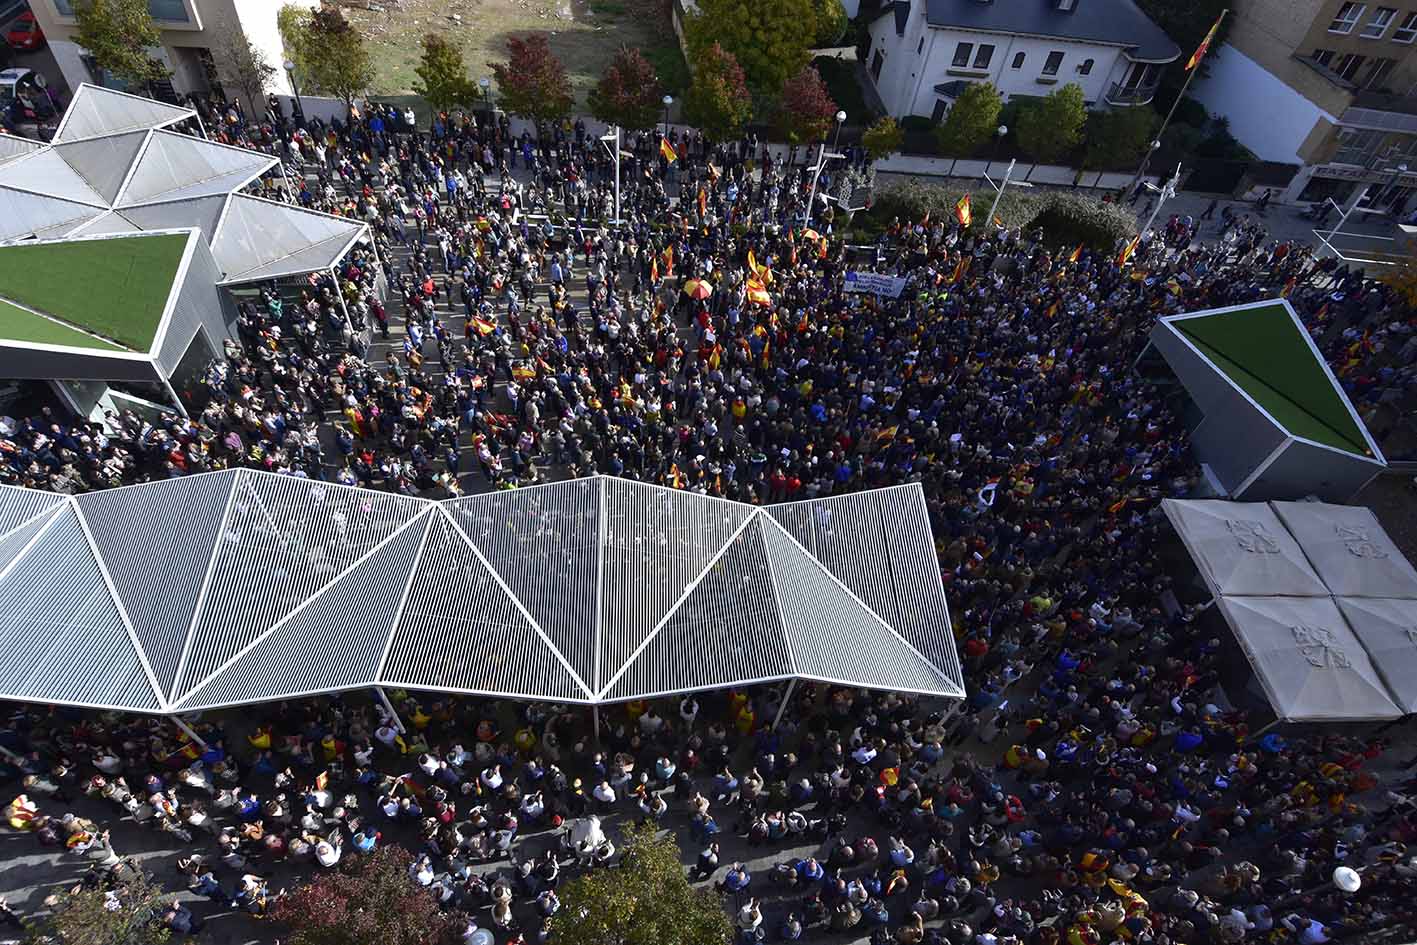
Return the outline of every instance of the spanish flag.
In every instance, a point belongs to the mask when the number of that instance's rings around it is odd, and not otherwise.
[[[1055,300],[1048,308],[1045,313],[1045,317],[1051,320],[1051,319],[1055,317],[1059,307],[1059,302]]]
[[[527,381],[535,378],[536,373],[533,368],[525,366],[517,366],[512,368],[511,373],[515,380],[520,381]]]
[[[671,465],[669,476],[671,486],[676,489],[683,489],[685,484],[685,478],[679,469],[677,463]]]
[[[1185,65],[1185,71],[1189,71],[1199,64],[1206,53],[1217,32],[1220,25],[1228,11],[1222,12]]]
[[[957,283],[962,279],[970,264],[972,257],[967,255],[961,257],[951,278],[950,283],[952,285]]]
[[[971,194],[967,193],[960,198],[955,207],[954,214],[961,226],[967,227],[971,225],[972,219],[970,196]]]
[[[1083,250],[1083,245],[1081,242],[1072,252],[1068,258],[1068,263],[1073,264],[1077,263]]]
[[[763,268],[757,262],[753,251],[750,247],[747,252],[747,263],[750,270],[754,276],[760,276]]]
[[[650,281],[653,284],[658,282],[660,278],[658,264],[658,257],[653,257],[651,264]]]
[[[667,246],[662,255],[665,265],[665,272],[666,276],[673,276],[674,256],[673,244]]]
[[[1119,267],[1126,265],[1137,248],[1139,244],[1140,236],[1138,235],[1128,242],[1119,255],[1117,263]]]
[[[1297,282],[1297,277],[1290,277],[1286,282],[1280,294],[1281,298],[1288,298],[1294,289]]]
[[[772,302],[771,298],[762,282],[755,278],[748,278],[746,285],[746,292],[748,301],[766,306],[770,306]]]
[[[493,333],[496,329],[494,324],[484,319],[477,317],[473,317],[472,321],[473,325],[480,335],[487,335]]]
[[[660,154],[667,162],[672,163],[677,160],[677,154],[667,138],[661,137]]]
[[[705,188],[701,186],[699,187],[697,199],[699,213],[701,218],[706,217],[706,207],[707,201]]]

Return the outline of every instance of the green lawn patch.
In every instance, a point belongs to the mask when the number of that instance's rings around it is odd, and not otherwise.
[[[104,351],[123,351],[120,347],[78,330],[35,314],[0,298],[0,339],[22,342],[49,344],[98,349]]]
[[[188,239],[187,235],[153,235],[54,243],[18,244],[0,248],[0,296],[55,317],[59,321],[93,332],[138,352],[150,350]]]
[[[1347,400],[1335,387],[1283,305],[1277,303],[1203,317],[1179,319],[1171,324],[1211,359],[1224,373],[1292,434],[1359,455],[1371,455],[1367,441],[1348,409]]]

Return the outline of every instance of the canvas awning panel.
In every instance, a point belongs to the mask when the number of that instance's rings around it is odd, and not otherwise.
[[[1412,600],[1400,599],[1337,597],[1335,602],[1371,658],[1396,701],[1406,713],[1417,712],[1417,613]]]
[[[1328,590],[1310,565],[1301,548],[1271,508],[1263,503],[1245,503],[1210,500],[1181,500],[1165,499],[1162,506],[1213,593],[1219,595],[1248,596],[1328,596]]]
[[[1271,502],[1272,506],[1285,526],[1295,537],[1329,591],[1336,596],[1417,599],[1417,572],[1382,527],[1371,510],[1365,507],[1311,502]],[[1417,613],[1417,602],[1411,606]]]
[[[226,282],[249,282],[330,268],[338,262],[368,227],[361,222],[306,210],[247,195],[236,194],[232,196],[222,224],[213,241],[213,253],[226,274]]]
[[[82,82],[76,90],[55,132],[54,140],[56,144],[80,139],[167,126],[196,116],[196,112],[190,109],[172,105]]]
[[[223,195],[239,189],[279,163],[278,159],[255,151],[210,142],[173,132],[159,130],[151,133],[115,203],[120,208],[161,201]]]
[[[1390,696],[1370,657],[1330,597],[1220,597],[1217,603],[1248,657],[1278,717],[1287,721],[1347,721],[1392,719],[1404,714]]]

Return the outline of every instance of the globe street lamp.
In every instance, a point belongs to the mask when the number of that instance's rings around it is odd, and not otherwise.
[[[661,100],[664,107],[664,137],[667,139],[669,132],[669,111],[673,101],[673,97],[666,93]]]
[[[843,125],[847,115],[844,110],[839,110],[835,115],[836,129],[833,144],[833,152],[838,150],[839,137]]]
[[[296,65],[293,60],[286,59],[283,63],[283,67],[288,75],[295,100],[295,110],[297,122],[303,122],[304,118],[303,104],[295,77],[295,73]]]

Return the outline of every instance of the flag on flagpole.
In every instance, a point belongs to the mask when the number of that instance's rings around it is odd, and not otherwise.
[[[672,163],[677,160],[677,154],[667,138],[661,137],[660,154],[667,162]]]
[[[750,247],[747,252],[747,261],[749,269],[755,276],[760,275],[762,268],[757,262],[753,251]]]
[[[960,198],[955,207],[955,215],[961,226],[967,227],[970,226],[972,219],[970,195],[967,193]]]
[[[1207,52],[1210,45],[1213,40],[1226,13],[1222,12],[1185,65],[1185,71],[1190,71],[1200,62]]]
[[[674,257],[673,244],[667,246],[663,254],[665,265],[665,271],[667,276],[673,276]]]

